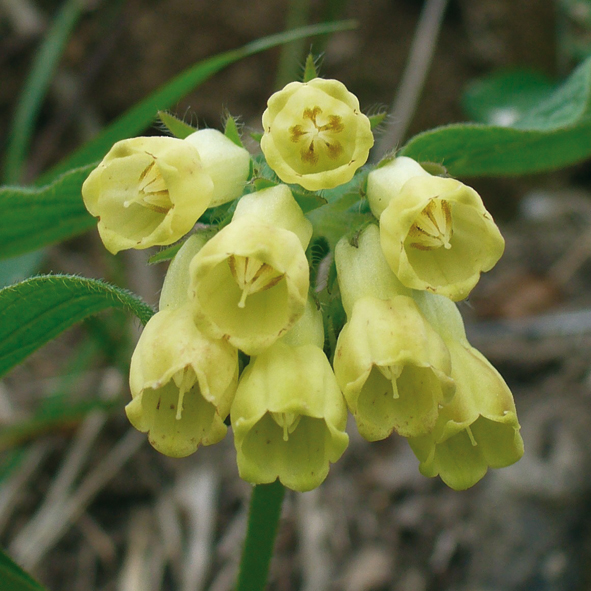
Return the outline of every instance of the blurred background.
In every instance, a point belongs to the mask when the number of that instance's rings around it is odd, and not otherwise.
[[[527,451],[517,466],[490,473],[470,491],[453,492],[438,480],[423,478],[405,441],[395,437],[369,445],[350,426],[351,446],[319,490],[287,495],[268,589],[280,591],[585,591],[591,586],[591,162],[553,173],[509,179],[463,179],[479,191],[507,239],[506,255],[461,307],[472,343],[494,363],[514,391]],[[130,431],[122,409],[130,395],[126,384],[129,359],[141,327],[116,311],[87,320],[29,358],[0,383],[0,545],[53,591],[232,590],[244,535],[250,486],[238,479],[231,437],[183,461],[157,455],[142,435]],[[244,134],[261,129],[260,118],[270,93],[299,76],[308,50],[321,55],[321,76],[343,80],[368,114],[389,110],[400,86],[424,3],[418,0],[217,0],[93,0],[79,3],[81,11],[35,123],[22,180],[28,183],[149,93],[194,62],[294,26],[346,18],[357,19],[357,28],[250,56],[215,75],[171,110],[194,125],[221,128],[224,111],[240,117]],[[520,111],[544,96],[591,52],[591,0],[449,0],[430,40],[434,52],[423,90],[399,142],[434,126],[460,121],[511,122]],[[1,263],[0,282],[7,284],[37,272],[74,273],[127,286],[155,305],[166,265],[146,266],[146,251],[110,256],[93,232],[42,252]],[[56,0],[0,0],[0,160],[34,56],[62,4]],[[397,112],[386,123],[398,125]],[[161,133],[157,124],[145,133]]]

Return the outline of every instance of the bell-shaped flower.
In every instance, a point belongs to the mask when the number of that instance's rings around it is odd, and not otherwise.
[[[130,375],[130,385],[132,400],[126,407],[127,416],[133,426],[141,432],[147,432],[150,444],[161,453],[173,457],[183,457],[195,452],[199,445],[208,445],[218,442],[225,436],[227,428],[224,422],[229,413],[238,380],[237,350],[224,341],[215,341],[204,337],[194,324],[190,307],[186,305],[179,308],[160,311],[150,319],[141,335],[131,360]]]
[[[263,114],[263,124],[264,134],[261,141],[261,148],[269,165],[284,183],[297,183],[311,191],[332,188],[350,181],[358,168],[367,161],[369,151],[374,142],[369,119],[360,111],[358,99],[339,81],[316,78],[305,83],[293,82],[271,96],[266,110]]]
[[[479,195],[473,189],[454,179],[422,174],[406,178],[408,172],[405,168],[402,173],[406,180],[400,187],[399,178],[400,169],[395,161],[369,174],[368,183],[368,196],[378,212],[384,202],[388,203],[380,216],[380,228],[382,249],[391,269],[406,287],[441,294],[455,301],[465,298],[478,281],[481,273],[490,270],[497,262],[504,250],[504,241],[490,214],[486,210]],[[378,183],[374,183],[371,178],[375,173],[380,175]],[[389,186],[386,177],[390,172],[393,180]]]
[[[286,186],[287,194],[278,186],[247,196],[247,200],[253,200],[256,204],[248,214],[239,202],[233,221],[210,240],[193,259],[190,266],[190,291],[197,325],[207,334],[214,338],[223,338],[249,355],[256,355],[274,342],[300,318],[305,308],[309,286],[309,269],[304,250],[311,233],[309,225]],[[276,195],[282,196],[287,214],[283,219],[277,212]],[[269,215],[265,216],[265,206],[259,211],[260,204],[269,199]],[[298,215],[294,217],[293,205],[298,207]]]
[[[237,145],[220,131],[213,129],[201,129],[186,137],[185,141],[196,147],[200,155],[202,165],[213,181],[213,192],[209,207],[214,207],[238,198],[242,193],[250,172],[250,155],[247,150]]]
[[[419,294],[417,300],[422,310],[443,337],[451,355],[452,369],[451,374],[456,383],[456,392],[451,402],[441,409],[435,428],[431,433],[418,437],[408,438],[411,448],[419,460],[421,473],[430,477],[439,476],[447,485],[456,490],[463,490],[472,486],[484,476],[488,468],[499,468],[508,466],[519,460],[523,454],[523,443],[512,394],[502,377],[484,356],[466,341],[462,320],[455,305],[445,298],[426,294]]]
[[[203,168],[198,150],[190,143],[183,140],[167,137],[138,137],[117,142],[83,184],[82,191],[85,206],[92,215],[99,218],[98,230],[105,247],[114,254],[121,250],[132,248],[142,249],[157,245],[168,245],[179,239],[188,232],[210,204],[214,188],[214,184],[209,174]]]
[[[407,296],[396,296],[389,300],[381,300],[370,296],[356,300],[349,320],[339,335],[333,364],[336,377],[361,435],[369,441],[384,439],[394,431],[406,437],[428,433],[434,428],[442,405],[448,403],[454,393],[454,383],[450,376],[451,370],[450,357],[443,341],[426,321],[411,298]]]
[[[348,320],[338,338],[333,365],[337,379],[362,436],[371,441],[387,438],[394,430],[404,436],[428,433],[435,426],[440,405],[449,401],[454,391],[449,355],[442,339],[424,318],[410,295],[410,291],[399,283],[385,261],[380,245],[378,228],[373,223],[356,235],[353,243],[344,238],[337,244],[335,256],[340,292]]]
[[[231,420],[237,454],[237,462],[241,478],[254,484],[270,483],[278,478],[286,487],[298,491],[308,491],[320,485],[328,475],[329,465],[340,458],[348,444],[348,436],[345,431],[347,416],[346,405],[329,362],[321,348],[323,340],[321,318],[310,323],[309,313],[301,320],[309,326],[302,331],[297,326],[282,339],[251,360],[241,377],[231,411]],[[320,327],[308,328],[320,321]]]

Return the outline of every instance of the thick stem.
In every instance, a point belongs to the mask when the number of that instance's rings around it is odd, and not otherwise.
[[[270,562],[273,554],[274,543],[277,531],[285,489],[278,480],[270,484],[257,485],[253,489],[251,499],[247,533],[242,555],[238,580],[236,591],[265,591]]]

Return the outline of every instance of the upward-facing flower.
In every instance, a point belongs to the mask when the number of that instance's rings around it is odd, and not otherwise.
[[[213,182],[210,176],[203,168],[198,150],[190,143],[183,140],[167,137],[138,137],[117,142],[83,184],[82,191],[85,206],[92,215],[99,218],[98,230],[105,247],[114,254],[121,250],[132,248],[142,249],[157,245],[168,245],[179,239],[188,232],[210,204],[213,193]]]
[[[465,298],[476,284],[482,272],[490,270],[498,261],[504,250],[504,241],[492,218],[485,208],[479,195],[473,189],[454,179],[438,177],[414,170],[419,166],[408,158],[400,158],[368,174],[368,197],[373,211],[379,216],[382,249],[391,268],[402,283],[410,288],[441,294],[455,301]],[[400,163],[410,161],[409,167]]]
[[[369,119],[360,111],[358,99],[339,81],[316,78],[306,83],[293,82],[271,96],[263,116],[264,135],[261,141],[261,148],[269,165],[284,183],[297,183],[311,191],[336,187],[351,180],[356,170],[366,162],[370,149],[374,142]]]

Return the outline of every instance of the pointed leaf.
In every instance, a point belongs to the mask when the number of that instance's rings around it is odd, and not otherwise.
[[[240,59],[289,42],[311,36],[326,34],[349,29],[356,27],[355,21],[340,21],[331,23],[323,23],[299,28],[262,38],[247,44],[240,48],[222,53],[202,61],[180,73],[170,81],[138,103],[101,132],[98,136],[86,144],[42,176],[39,182],[48,182],[68,169],[82,166],[102,158],[115,142],[138,134],[149,127],[158,111],[170,108],[184,96],[216,73]]]
[[[226,120],[224,128],[224,133],[233,143],[242,148],[244,148],[240,135],[237,124],[236,119],[230,115],[229,111],[226,115]]]
[[[0,550],[0,580],[2,583],[2,591],[46,591],[46,588],[36,581],[20,567],[7,555]]]
[[[193,127],[174,115],[166,111],[160,110],[158,113],[158,117],[171,134],[178,139],[184,139],[196,131],[197,131],[197,128]]]
[[[72,170],[63,175],[47,186],[35,188],[15,187],[4,187],[0,188],[0,245],[0,258],[6,258],[32,251],[39,248],[71,237],[91,228],[96,225],[96,221],[88,212],[84,206],[81,195],[81,186],[94,165]]]
[[[454,124],[428,131],[414,137],[403,147],[399,154],[421,161],[429,161],[443,164],[453,176],[486,176],[528,174],[551,170],[577,163],[591,156],[591,57],[578,67],[569,78],[535,109],[509,127],[469,124]]]
[[[303,83],[308,82],[314,78],[318,77],[318,74],[314,57],[310,52],[306,59],[304,72],[303,77]]]
[[[73,276],[56,275],[36,277],[0,290],[0,375],[4,374],[33,352],[68,328],[87,317],[109,308],[117,308],[134,313],[144,325],[154,312],[152,308],[136,296],[128,291],[98,280],[82,278]]]

